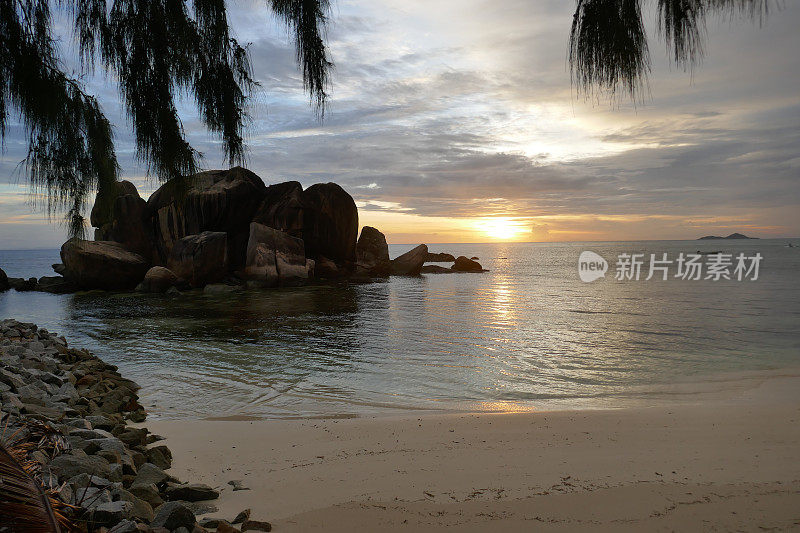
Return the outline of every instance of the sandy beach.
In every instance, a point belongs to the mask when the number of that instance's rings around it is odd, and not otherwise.
[[[264,420],[147,421],[149,429],[166,437],[175,458],[172,474],[210,484],[222,491],[218,512],[208,516],[230,519],[243,509],[251,507],[253,518],[272,521],[275,531],[419,531],[642,530],[780,530],[800,528],[800,377],[747,378],[723,391],[697,395],[688,402],[685,391],[674,404],[643,408],[487,414],[408,415],[399,417],[276,421]],[[232,491],[230,480],[240,480],[250,490]]]

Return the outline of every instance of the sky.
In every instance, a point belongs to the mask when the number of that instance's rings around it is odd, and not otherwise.
[[[645,100],[635,105],[628,100],[586,99],[572,89],[566,56],[574,2],[515,0],[439,0],[435,2],[388,0],[340,0],[333,3],[327,39],[335,66],[325,121],[319,122],[304,91],[286,29],[269,14],[263,2],[228,1],[231,26],[239,40],[250,44],[255,76],[262,84],[251,103],[247,166],[268,184],[295,179],[305,186],[330,180],[343,186],[357,201],[360,225],[373,225],[385,233],[390,243],[441,243],[497,241],[580,241],[682,239],[736,232],[763,238],[800,236],[800,36],[800,2],[785,2],[762,23],[724,18],[709,19],[705,61],[690,73],[671,65],[651,12],[647,27],[654,66]],[[65,229],[34,206],[18,167],[26,152],[26,135],[12,118],[0,162],[0,249],[58,247],[65,239]],[[87,90],[97,96],[114,126],[123,178],[131,180],[145,198],[159,185],[135,162],[132,135],[113,84],[101,74],[84,77]],[[204,168],[226,168],[217,140],[207,134],[192,105],[185,103],[180,111],[190,142],[204,154]],[[67,38],[61,48],[69,63],[73,48]]]

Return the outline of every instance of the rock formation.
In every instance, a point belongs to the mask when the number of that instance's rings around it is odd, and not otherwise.
[[[179,289],[214,284],[210,292],[235,289],[242,285],[269,287],[303,284],[310,279],[372,278],[393,275],[419,275],[426,261],[456,261],[452,271],[482,271],[465,258],[444,253],[430,254],[426,245],[421,245],[390,262],[386,237],[375,228],[365,226],[358,236],[358,212],[353,198],[337,184],[329,183],[315,184],[304,190],[300,183],[293,181],[266,186],[257,175],[241,167],[203,172],[183,180],[172,180],[162,185],[145,203],[131,182],[119,182],[111,192],[102,191],[91,213],[91,222],[96,228],[96,241],[70,240],[62,248],[62,263],[52,267],[65,278],[19,279],[8,280],[10,286],[19,290],[47,290],[61,292],[76,289],[137,289],[148,292],[175,292]]]
[[[432,253],[428,252],[426,259],[426,262],[454,262],[455,258],[452,254],[446,253]]]
[[[186,281],[193,287],[202,287],[207,284],[221,281],[228,273],[228,254],[227,233],[221,232],[205,231],[197,235],[189,235],[174,242],[167,262],[168,268],[180,278]]]
[[[142,282],[136,289],[144,292],[159,293],[163,293],[178,284],[179,280],[177,275],[167,268],[159,266],[154,266],[148,270]]]
[[[0,271],[0,292],[6,291],[10,289],[11,287],[10,283],[9,282],[7,274],[1,268]]]
[[[150,265],[141,255],[126,250],[121,243],[101,241],[87,241],[74,239],[68,241],[62,245],[61,254],[62,261],[65,267],[65,277],[75,283],[78,287],[88,289],[132,289],[142,280]]]
[[[136,253],[149,260],[153,251],[152,235],[148,223],[147,204],[139,195],[135,186],[129,180],[116,183],[115,194],[112,198],[108,193],[99,194],[91,213],[91,224],[96,227],[95,234],[95,241],[112,241],[120,243],[128,250]]]
[[[426,245],[422,244],[391,261],[391,274],[396,275],[416,276],[420,274],[428,253],[428,249]]]
[[[391,263],[389,258],[388,245],[385,237],[380,231],[373,227],[368,226],[364,226],[357,242],[356,251],[357,260],[356,271],[356,275],[360,277],[384,277],[389,275],[391,271]]]
[[[473,260],[469,259],[464,256],[459,256],[455,261],[454,265],[451,267],[453,271],[460,272],[483,272],[484,270],[481,265],[477,262]]]
[[[233,270],[243,265],[249,232],[249,225],[255,212],[265,195],[266,187],[257,175],[241,167],[228,170],[218,170],[203,172],[189,178],[185,189],[181,189],[181,183],[171,180],[155,191],[147,201],[147,205],[154,237],[154,262],[162,265],[167,263],[176,242],[184,237],[208,231],[226,233],[229,265]]]
[[[309,278],[311,267],[305,256],[304,245],[303,241],[286,233],[253,221],[250,228],[244,272],[244,278],[258,286],[271,287],[282,285],[293,285]]]
[[[351,269],[356,259],[356,240],[358,233],[358,215],[355,203],[351,196],[335,183],[315,184],[304,191],[298,182],[287,182],[268,187],[262,203],[253,217],[253,221],[282,231],[304,241],[306,257],[316,260],[323,256],[337,264],[337,269]]]

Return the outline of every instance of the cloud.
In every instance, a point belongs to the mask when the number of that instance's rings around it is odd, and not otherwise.
[[[321,181],[338,181],[355,197],[364,215],[410,217],[426,221],[429,236],[455,233],[451,220],[500,215],[528,221],[534,239],[583,238],[636,238],[645,234],[666,238],[695,237],[700,227],[751,228],[764,236],[800,233],[798,177],[800,138],[800,55],[782,52],[800,48],[800,5],[789,4],[768,19],[764,27],[736,21],[710,21],[706,63],[690,74],[674,68],[655,45],[650,99],[643,106],[575,98],[566,63],[567,36],[574,4],[562,1],[470,0],[417,3],[384,0],[368,3],[348,1],[336,2],[328,35],[334,65],[330,107],[322,124],[311,109],[285,28],[266,15],[263,2],[245,1],[229,6],[239,39],[249,42],[260,90],[252,105],[248,166],[270,183],[293,179],[307,185]],[[156,187],[135,163],[133,142],[113,87],[93,77],[89,82],[115,121],[124,174],[133,177],[144,193]],[[180,107],[191,142],[206,155],[206,166],[224,166],[218,141],[207,134],[189,100]],[[0,170],[5,175],[24,155],[24,140],[18,131],[8,135]],[[420,232],[394,230],[394,235],[421,236]],[[0,219],[11,216],[0,202]]]

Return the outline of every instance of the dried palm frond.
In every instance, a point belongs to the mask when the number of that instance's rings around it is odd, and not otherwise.
[[[52,505],[50,497],[30,473],[30,465],[20,461],[20,456],[25,456],[25,450],[7,449],[4,444],[0,443],[0,521],[6,529],[13,532],[40,533],[59,533],[61,529]]]

